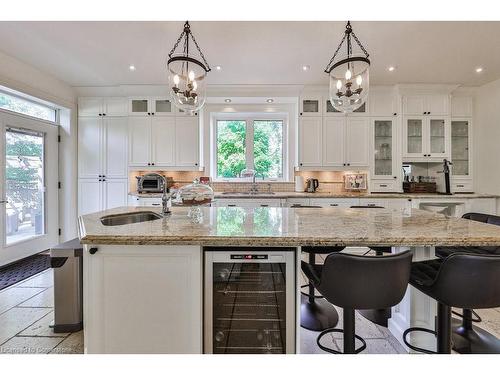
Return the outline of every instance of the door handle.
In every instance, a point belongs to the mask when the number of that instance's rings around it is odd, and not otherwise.
[[[0,200],[0,204],[7,203],[8,203],[8,200]]]

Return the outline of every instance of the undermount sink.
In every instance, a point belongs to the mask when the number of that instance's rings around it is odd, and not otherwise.
[[[102,224],[106,226],[114,226],[130,224],[143,222],[157,220],[163,218],[163,216],[157,213],[150,211],[141,211],[137,212],[118,214],[104,216],[100,218]]]
[[[224,192],[221,194],[226,195],[273,195],[276,193],[272,192]]]

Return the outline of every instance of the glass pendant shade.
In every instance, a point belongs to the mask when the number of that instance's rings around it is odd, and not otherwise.
[[[352,30],[350,23],[348,21],[343,38],[325,70],[329,77],[329,93],[330,101],[333,107],[340,112],[349,113],[354,111],[363,105],[366,101],[369,90],[369,70],[370,64],[369,55]],[[353,51],[353,44],[351,38],[353,39],[360,52]],[[342,52],[344,46],[345,53]]]
[[[167,63],[169,90],[174,105],[181,110],[192,114],[204,105],[206,97],[206,79],[207,73],[211,70],[192,33],[190,27],[189,22],[186,22],[183,31],[169,54],[169,58]],[[176,49],[183,40],[182,52],[176,52]]]

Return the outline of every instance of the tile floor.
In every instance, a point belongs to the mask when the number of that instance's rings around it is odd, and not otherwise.
[[[51,268],[21,282],[0,291],[0,353],[15,354],[41,354],[45,353],[56,354],[83,354],[83,331],[72,333],[54,333],[49,326],[53,320],[54,303],[53,298],[53,273]]]
[[[53,319],[53,274],[51,268],[26,280],[0,291],[0,353],[67,354],[83,354],[83,331],[72,333],[54,333],[49,326]],[[360,315],[356,313],[356,333],[365,339],[367,343],[367,349],[362,353],[367,354],[391,354],[406,353],[405,349],[387,329],[370,322]],[[484,321],[479,326],[500,337],[500,309],[490,309],[477,311]],[[317,332],[301,329],[301,353],[308,354],[327,354],[316,345]],[[326,335],[322,342],[338,350],[342,350],[342,339],[341,334]],[[340,317],[338,328],[342,328],[342,310],[338,309]]]

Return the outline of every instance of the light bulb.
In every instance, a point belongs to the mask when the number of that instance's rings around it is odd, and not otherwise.
[[[342,84],[341,80],[338,80],[336,84],[337,91],[338,90],[340,90],[342,86]]]
[[[347,80],[351,79],[352,75],[351,71],[348,69],[345,74],[345,79]]]
[[[194,71],[190,71],[188,76],[191,81],[194,81],[195,77],[195,75]]]
[[[180,80],[179,76],[177,75],[175,75],[173,79],[175,85],[177,86],[179,84]]]
[[[357,75],[356,82],[358,86],[361,86],[362,80],[362,78],[360,74],[358,77]]]
[[[195,81],[193,81],[193,91],[196,91],[197,87],[197,82]]]

